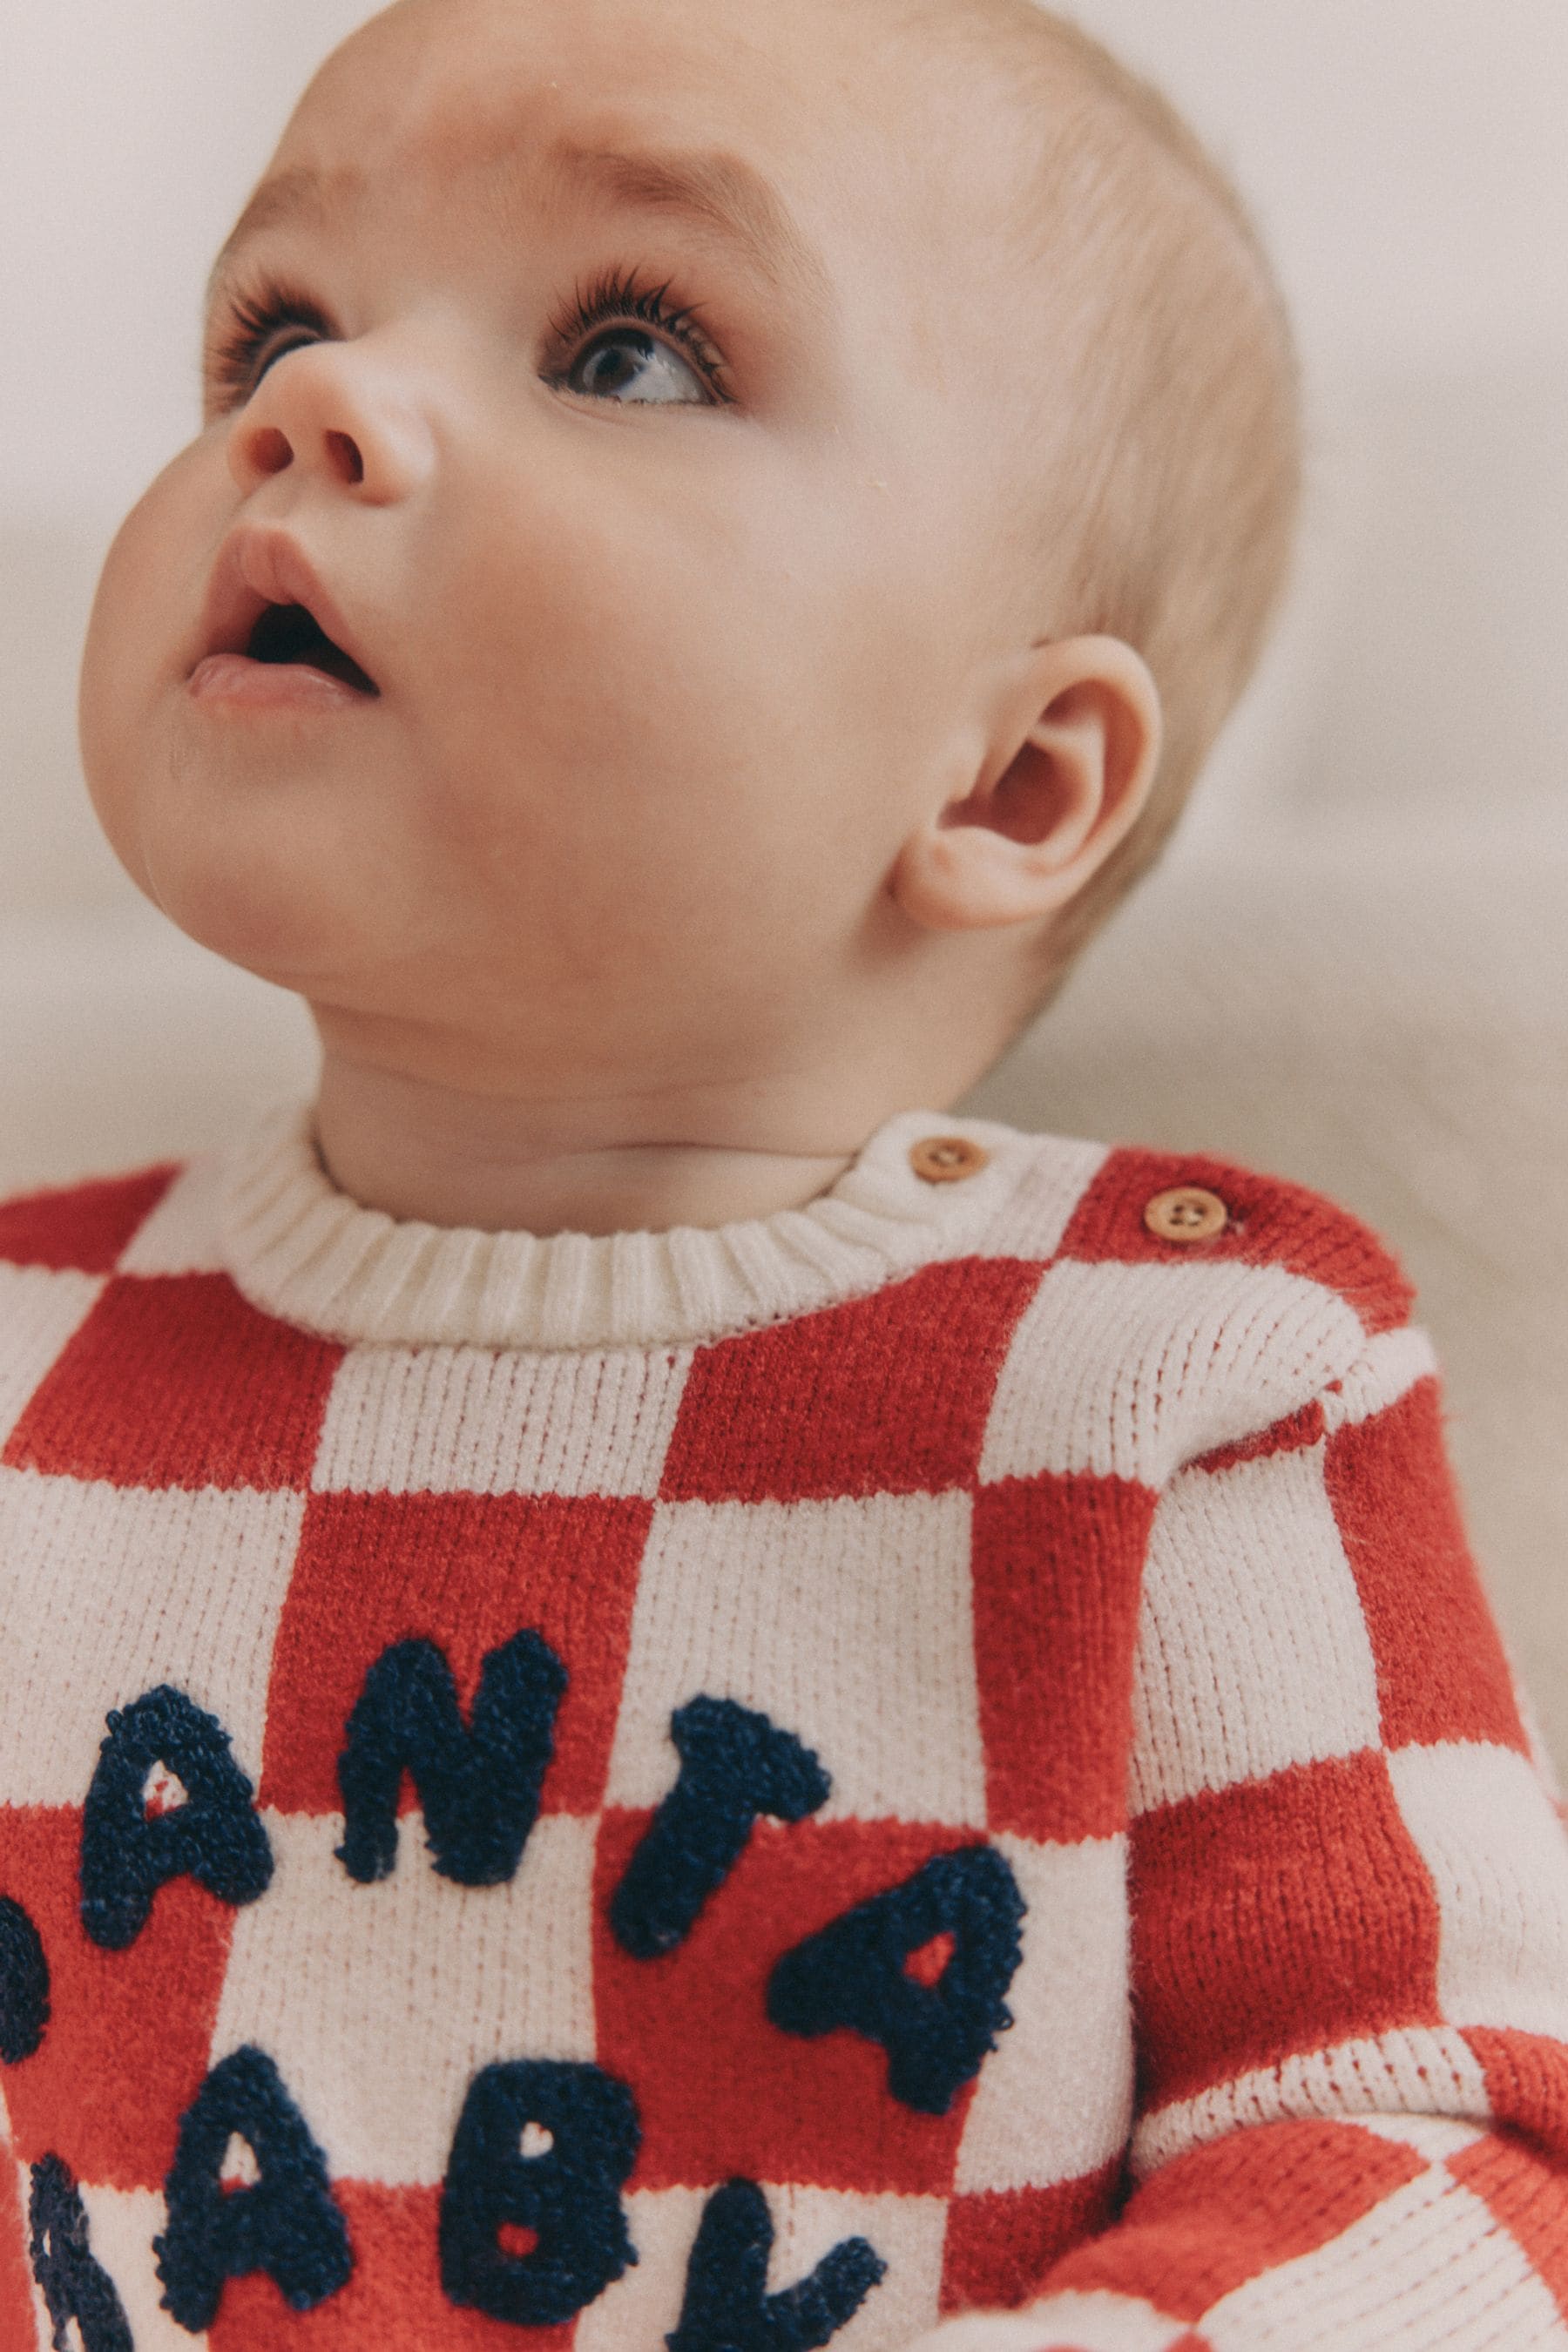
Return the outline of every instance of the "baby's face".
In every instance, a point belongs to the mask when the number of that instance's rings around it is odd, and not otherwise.
[[[986,123],[866,10],[771,0],[405,0],[340,50],[307,95],[216,278],[209,330],[206,425],[130,516],[110,557],[89,637],[81,702],[89,782],[110,841],[138,883],[191,935],[375,1036],[380,1022],[428,1033],[433,1067],[500,1087],[535,1076],[723,1078],[816,1051],[876,927],[898,927],[885,879],[904,834],[968,786],[984,743],[975,683],[998,502],[997,393],[1011,351],[986,254]]]

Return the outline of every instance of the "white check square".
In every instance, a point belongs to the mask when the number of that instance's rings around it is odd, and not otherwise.
[[[491,2062],[528,2058],[592,2063],[595,2054],[591,1922],[595,1820],[544,1814],[535,1823],[514,1879],[498,1887],[461,1887],[435,1871],[417,1811],[402,1816],[396,1868],[384,1882],[358,1885],[333,1854],[343,1834],[341,1817],[264,1813],[276,1866],[267,1896],[238,1914],[213,2042],[213,2063],[249,2042],[268,2051],[327,2158],[331,2174],[397,2186],[435,2186],[444,2178],[457,2122],[474,2074]]]
[[[763,1715],[814,1751],[834,1785],[819,1818],[898,1819],[984,1827],[985,1799],[973,1651],[969,1495],[959,1492],[767,1504],[687,1501],[657,1507],[643,1560],[609,1780],[608,1802],[633,1807],[658,1805],[673,1783],[678,1765],[668,1730],[672,1712],[698,1695],[729,1699]]]

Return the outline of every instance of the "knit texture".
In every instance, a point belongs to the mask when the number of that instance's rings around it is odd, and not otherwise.
[[[280,1109],[227,1152],[0,1204],[0,2345],[117,2352],[460,2352],[523,2342],[566,2352],[1568,2352],[1568,1842],[1467,1546],[1444,1454],[1436,1372],[1397,1267],[1362,1226],[1310,1192],[1205,1160],[1100,1148],[935,1113],[900,1113],[807,1208],[708,1232],[535,1238],[395,1223],[333,1190],[300,1110]],[[1145,1207],[1178,1185],[1217,1194],[1225,1230],[1199,1242],[1149,1229]],[[917,1144],[963,1138],[957,1181],[925,1181]]]

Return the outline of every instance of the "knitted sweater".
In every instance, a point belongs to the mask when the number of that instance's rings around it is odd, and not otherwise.
[[[910,2352],[918,2339],[967,2352],[1510,2352],[1568,2345],[1568,1845],[1466,1546],[1445,1465],[1433,1360],[1396,1266],[1356,1223],[1304,1191],[1234,1169],[915,1112],[889,1120],[834,1188],[804,1208],[713,1231],[541,1238],[399,1224],[336,1192],[298,1109],[274,1112],[227,1152],[0,1205],[0,2344],[118,2352],[445,2352],[529,2342],[556,2352]]]

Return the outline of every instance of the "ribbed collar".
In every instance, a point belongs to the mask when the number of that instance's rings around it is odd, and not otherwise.
[[[997,1214],[1026,1171],[1038,1140],[998,1123],[917,1110],[894,1115],[869,1139],[837,1183],[804,1206],[714,1228],[680,1227],[597,1236],[443,1227],[395,1218],[358,1203],[331,1182],[315,1145],[311,1106],[292,1104],[267,1113],[226,1153],[219,1178],[222,1259],[241,1292],[263,1312],[340,1341],[545,1349],[683,1345],[747,1329],[869,1293],[921,1265],[963,1255]],[[910,1152],[924,1138],[963,1136],[989,1154],[985,1166],[959,1181],[932,1184],[915,1173]]]

